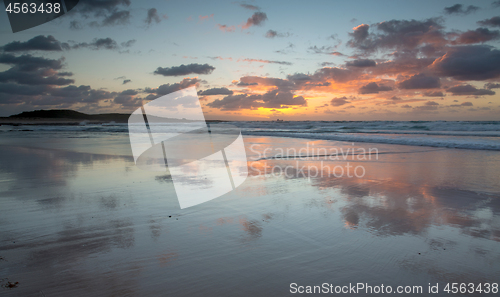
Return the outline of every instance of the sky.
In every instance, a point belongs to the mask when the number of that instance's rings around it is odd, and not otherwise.
[[[130,113],[146,103],[169,93],[192,86],[196,86],[205,118],[211,120],[346,120],[350,121],[371,120],[500,120],[500,0],[476,1],[235,1],[176,1],[82,0],[73,10],[57,19],[13,34],[6,11],[0,13],[0,116],[7,116],[25,111],[44,109],[71,109],[87,113]]]

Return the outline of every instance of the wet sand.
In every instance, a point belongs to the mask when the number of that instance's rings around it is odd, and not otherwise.
[[[325,157],[268,159],[263,152],[276,153],[276,148],[304,148],[308,140],[265,137],[245,137],[250,171],[247,181],[235,190],[212,201],[181,210],[169,174],[143,171],[135,167],[126,135],[38,138],[20,133],[0,137],[0,197],[2,213],[0,217],[0,277],[2,285],[19,282],[14,288],[0,288],[0,296],[290,296],[290,284],[306,285],[365,283],[372,285],[422,285],[426,291],[429,284],[468,283],[500,282],[500,152],[372,144],[355,144],[331,141],[308,141],[316,148],[378,148],[378,160],[329,160]],[[363,166],[365,173],[361,178],[314,173],[312,168],[322,168],[321,172],[347,166],[347,162],[354,166]],[[279,174],[288,167],[288,175]]]

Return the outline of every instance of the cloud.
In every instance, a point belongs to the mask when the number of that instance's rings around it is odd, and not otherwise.
[[[14,65],[17,70],[24,71],[34,71],[38,70],[42,68],[47,68],[55,70],[61,69],[63,65],[63,59],[56,60],[52,59],[49,59],[41,57],[36,57],[28,54],[19,56],[15,56],[11,54],[0,54],[0,64]]]
[[[70,22],[70,29],[75,30],[79,30],[83,29],[83,26],[79,21],[73,20],[71,21]]]
[[[371,25],[363,24],[353,28],[353,32],[348,35],[352,38],[348,41],[347,45],[365,52],[373,52],[379,49],[387,49],[410,50],[414,49],[422,45],[442,45],[447,42],[445,35],[442,31],[443,27],[441,24],[442,20],[438,18],[430,18],[424,21],[410,20],[393,20],[381,22],[372,27],[376,32],[370,33]]]
[[[428,91],[430,92],[425,92],[424,91],[423,96],[432,97],[443,97],[446,95],[442,93],[444,92],[438,91]]]
[[[233,93],[234,92],[224,87],[220,88],[213,88],[202,91],[200,91],[198,95],[206,96],[213,95],[232,95]]]
[[[247,21],[245,24],[241,25],[242,30],[250,28],[251,26],[255,26],[257,25],[259,26],[263,24],[267,19],[267,15],[263,12],[255,12]]]
[[[138,91],[131,89],[127,89],[118,94],[113,100],[114,103],[120,105],[124,107],[136,107],[142,105],[142,98],[138,98],[134,96],[138,94]]]
[[[224,32],[234,32],[236,28],[234,27],[236,26],[229,26],[225,25],[217,24],[219,30],[220,30]]]
[[[356,59],[358,60],[348,61],[346,64],[346,66],[353,67],[372,67],[376,66],[376,62],[374,60],[366,59]]]
[[[500,31],[496,30],[492,31],[486,28],[478,28],[475,30],[470,30],[463,33],[459,35],[457,39],[456,39],[451,43],[456,44],[466,44],[483,43],[488,41],[495,40],[500,38]]]
[[[383,85],[378,85],[377,83],[373,82],[361,87],[358,92],[361,94],[372,94],[381,92],[386,91],[391,91],[392,89],[392,87]]]
[[[368,30],[369,30],[370,26],[367,24],[362,24],[353,28],[353,32],[352,33],[348,33],[351,38],[351,39],[348,43],[349,46],[354,47],[360,47],[361,44],[368,38],[369,34]]]
[[[474,12],[478,10],[480,8],[479,7],[471,5],[467,6],[464,10],[464,6],[461,4],[456,4],[454,5],[449,7],[445,7],[444,10],[445,14],[451,15],[452,14],[459,14],[466,15]]]
[[[157,24],[161,22],[161,20],[160,16],[159,16],[156,8],[152,8],[148,9],[146,18],[144,21],[148,26],[152,24],[153,22],[157,23]]]
[[[237,84],[240,86],[251,86],[255,85],[264,86],[273,86],[278,88],[282,90],[290,90],[294,89],[295,85],[294,83],[288,80],[283,80],[285,79],[267,77],[251,76],[245,76],[240,78],[240,83]]]
[[[83,85],[79,86],[70,85],[65,87],[51,89],[50,96],[63,98],[73,103],[77,103],[81,102],[86,103],[95,103],[101,100],[110,99],[117,94],[114,92],[110,92],[103,90],[97,90],[93,89],[89,86]]]
[[[224,110],[256,109],[260,107],[267,108],[287,108],[291,106],[307,106],[307,102],[303,96],[295,96],[290,92],[273,89],[264,94],[250,95],[244,94],[227,96],[222,99],[217,99],[207,104],[208,107]]]
[[[475,87],[469,84],[465,85],[459,85],[451,87],[445,91],[450,92],[454,95],[473,95],[477,96],[486,95],[495,95],[495,92],[487,89],[478,89]]]
[[[500,83],[486,83],[484,87],[485,89],[489,89],[500,88]]]
[[[180,76],[192,74],[210,74],[216,68],[208,64],[200,64],[194,63],[192,64],[184,65],[162,68],[164,67],[158,67],[153,73],[165,76]]]
[[[330,105],[335,106],[340,106],[351,103],[350,100],[349,102],[345,96],[344,97],[336,98],[331,99],[330,104]]]
[[[119,48],[119,47],[116,41],[108,37],[109,38],[97,38],[93,40],[93,41],[89,43],[85,42],[76,44],[70,47],[73,49],[85,48],[89,48],[93,50],[102,50],[100,49],[115,50]]]
[[[129,23],[129,20],[131,16],[130,11],[124,10],[120,11],[116,11],[104,18],[102,22],[102,26],[109,26],[124,25]]]
[[[260,10],[260,7],[254,5],[246,4],[242,3],[244,4],[240,4],[241,7],[251,10]]]
[[[331,52],[330,55],[339,56],[346,56],[346,55],[341,53],[337,51],[333,51],[335,52]]]
[[[62,51],[61,43],[55,39],[52,35],[45,36],[39,35],[25,42],[14,41],[3,46],[2,49],[6,52],[32,51],[38,50],[43,51]]]
[[[151,89],[153,88],[145,88],[143,92],[151,94],[144,99],[147,100],[152,100],[164,95],[168,94],[187,88],[191,86],[197,86],[200,81],[199,79],[195,78],[184,78],[181,82],[177,83],[169,84],[165,84],[161,85],[157,88]]]
[[[121,45],[123,47],[130,47],[137,42],[136,41],[135,39],[131,39],[133,40],[129,40],[125,42],[122,42]]]
[[[131,82],[131,80],[130,79],[126,79],[122,81],[124,82],[122,84],[124,85]]]
[[[288,37],[289,35],[289,33],[278,33],[277,31],[273,30],[268,30],[265,35],[266,38],[284,37]]]
[[[130,10],[124,9],[130,6],[131,2],[130,0],[89,0],[85,1],[80,1],[79,4],[67,14],[74,17],[81,16],[84,20],[91,19],[96,19],[87,24],[93,27],[123,25],[129,23],[129,19],[131,18]],[[70,22],[70,29],[81,29],[83,26],[80,21],[74,20]]]
[[[199,17],[200,22],[202,22],[211,18],[213,18],[214,14],[210,14],[212,15],[202,16],[201,14]]]
[[[294,65],[290,62],[282,61],[275,61],[259,59],[252,59],[247,58],[243,59],[239,59],[238,62],[241,61],[245,61],[250,63],[254,62],[263,63],[272,64],[289,65]]]
[[[129,6],[132,2],[129,0],[89,0],[85,1],[81,1],[77,7],[77,11],[81,13],[93,12],[99,15],[105,12],[110,12],[116,10],[118,6]]]
[[[398,84],[399,89],[423,89],[438,88],[441,86],[439,77],[430,76],[420,73],[422,74],[418,74],[414,75],[408,79],[403,81]]]
[[[472,46],[460,46],[452,48],[444,55],[441,57],[436,59],[430,67],[435,73],[441,76],[451,77],[460,80],[483,80],[496,78],[500,77],[500,51],[484,45],[476,45]]]
[[[428,111],[437,110],[439,105],[439,103],[432,101],[428,101],[423,104],[425,105],[415,107],[415,109],[422,111]]]
[[[310,46],[308,49],[308,51],[316,54],[332,54],[332,50],[336,49],[334,48],[336,47],[328,46],[324,46],[320,47],[314,46]]]
[[[496,16],[489,19],[487,19],[480,21],[476,22],[480,25],[485,26],[496,27],[500,27],[500,16]]]

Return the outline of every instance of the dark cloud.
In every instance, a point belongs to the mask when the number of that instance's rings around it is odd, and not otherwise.
[[[292,90],[296,87],[295,86],[294,82],[287,80],[276,78],[268,77],[250,76],[240,77],[240,83],[237,84],[240,86],[249,86],[253,85],[268,86],[273,86],[278,88],[281,90],[288,90],[286,91]]]
[[[391,91],[392,89],[392,87],[383,85],[378,85],[377,83],[373,82],[361,87],[358,92],[361,94],[372,94],[381,92],[386,91]]]
[[[451,77],[460,80],[485,80],[500,77],[500,51],[484,45],[476,45],[474,46],[461,46],[452,48],[443,56],[434,61],[430,68],[435,71],[435,73],[441,76]]]
[[[126,9],[130,6],[131,2],[130,0],[88,0],[84,1],[81,1],[75,8],[67,14],[74,17],[81,16],[84,20],[93,19],[95,20],[87,24],[92,27],[111,26],[127,24],[131,16],[130,10]],[[79,29],[83,28],[83,24],[79,20],[74,20],[70,22],[70,29]]]
[[[24,95],[28,96],[39,95],[47,94],[50,90],[50,87],[46,85],[27,85],[29,86],[13,83],[0,83],[0,93],[12,95]]]
[[[199,92],[199,95],[205,95],[203,96],[214,95],[232,95],[233,93],[234,92],[224,87],[221,88],[213,88],[202,91]]]
[[[255,82],[251,83],[248,83],[240,82],[236,85],[239,86],[252,86],[257,85],[259,84]]]
[[[348,33],[351,37],[347,44],[351,47],[367,52],[372,52],[381,49],[387,49],[410,50],[414,49],[419,46],[432,44],[441,45],[446,43],[445,35],[442,31],[443,27],[441,24],[442,20],[438,18],[431,18],[423,21],[411,20],[392,20],[379,23],[373,26],[375,32],[369,33],[370,26],[365,24],[360,25],[354,28],[352,33]]]
[[[446,95],[443,92],[439,91],[431,91],[427,92],[424,92],[423,95],[429,97],[443,97]]]
[[[81,13],[89,12],[93,12],[99,14],[106,12],[110,12],[116,10],[118,6],[129,6],[132,2],[129,0],[87,0],[85,1],[81,1],[77,7],[77,11]]]
[[[489,19],[487,19],[480,21],[476,22],[480,25],[485,26],[496,27],[500,27],[500,16],[496,16]]]
[[[456,39],[451,43],[458,44],[468,44],[483,43],[488,41],[495,40],[500,38],[500,31],[496,30],[492,31],[486,28],[479,28],[475,30],[470,30],[463,33],[459,35],[457,39]]]
[[[207,104],[208,107],[224,110],[256,109],[260,107],[269,108],[286,108],[290,106],[307,106],[307,101],[301,96],[294,96],[291,92],[283,91],[279,91],[277,88],[262,95],[259,94],[255,95],[239,94],[241,95],[231,95],[227,96],[222,99],[217,99]]]
[[[6,52],[31,51],[37,50],[44,51],[62,51],[61,43],[55,39],[52,35],[45,36],[39,35],[25,42],[14,41],[3,46],[2,49]]]
[[[366,24],[362,24],[358,26],[353,28],[353,32],[348,34],[352,37],[350,41],[348,41],[348,45],[352,47],[360,47],[365,41],[368,38],[369,34],[369,28],[370,26]]]
[[[464,15],[469,14],[478,10],[480,8],[476,6],[470,5],[465,8],[464,7],[462,4],[456,4],[454,5],[449,7],[445,7],[444,10],[445,14],[451,15],[452,14],[460,14]]]
[[[145,20],[145,23],[149,25],[150,25],[154,22],[156,23],[160,23],[161,21],[161,20],[160,16],[159,16],[156,8],[152,8],[147,11],[147,16]]]
[[[486,83],[484,87],[485,89],[489,89],[500,88],[500,83]]]
[[[22,84],[27,85],[56,85],[60,86],[69,84],[74,83],[74,80],[60,77],[49,70],[43,69],[32,71],[21,71],[16,67],[9,68],[10,69],[0,73],[0,82],[10,82]]]
[[[439,103],[432,101],[428,101],[423,104],[425,105],[415,107],[415,109],[423,111],[428,111],[437,110],[439,105]]]
[[[130,79],[126,79],[122,81],[124,82],[122,84],[124,85],[131,82],[131,80]]]
[[[33,71],[38,70],[42,68],[46,68],[56,70],[61,69],[63,65],[63,59],[56,60],[54,59],[49,59],[41,57],[36,57],[28,54],[19,56],[15,56],[11,54],[0,54],[0,64],[6,64],[15,66],[16,70],[23,71]]]
[[[131,16],[130,11],[124,10],[120,10],[122,11],[116,11],[109,15],[105,17],[103,21],[102,22],[102,26],[109,26],[124,25],[129,23],[129,20]]]
[[[74,20],[70,22],[70,29],[75,30],[79,30],[83,29],[83,25],[78,21]]]
[[[335,67],[325,67],[316,71],[313,76],[315,80],[319,81],[332,80],[339,82],[345,82],[358,79],[359,77],[359,72],[350,69],[346,69]]]
[[[164,67],[158,67],[153,73],[165,76],[179,76],[193,74],[210,74],[216,68],[208,64],[200,64],[194,63],[192,64],[184,65],[162,68]]]
[[[196,86],[200,81],[199,79],[193,78],[194,79],[189,78],[185,78],[180,82],[179,83],[167,84],[160,85],[159,87],[154,89],[150,88],[146,88],[145,87],[144,92],[151,94],[144,99],[147,100],[152,100],[164,95],[172,93],[192,86]]]
[[[131,39],[133,40],[129,40],[125,42],[123,42],[122,41],[121,46],[126,48],[129,47],[130,47],[137,42],[136,41],[135,39]]]
[[[495,95],[495,92],[488,89],[478,89],[475,87],[469,84],[465,85],[460,85],[449,88],[445,91],[450,92],[454,95],[472,95],[476,96],[487,95]]]
[[[256,12],[247,20],[246,24],[242,25],[242,29],[247,29],[252,26],[258,25],[262,25],[267,18],[267,15],[263,12]]]
[[[241,7],[251,10],[260,10],[260,8],[259,7],[254,5],[246,4],[242,3],[244,4],[240,4]]]
[[[330,105],[335,106],[341,106],[350,103],[345,96],[344,97],[336,98],[331,99],[330,104]]]
[[[69,85],[69,86],[58,88],[52,88],[49,93],[50,97],[60,97],[67,100],[67,102],[72,103],[84,102],[85,103],[95,103],[101,100],[106,99],[110,99],[117,94],[114,92],[110,92],[103,90],[97,90],[93,89],[89,86],[82,85],[80,86]]]
[[[441,80],[437,77],[432,76],[428,76],[424,74],[417,74],[410,77],[410,78],[399,83],[398,86],[401,89],[425,89],[438,88],[441,86],[440,81]]]
[[[310,46],[308,49],[308,51],[316,54],[332,54],[332,52],[335,48],[336,47],[328,46],[324,46],[320,47],[316,46]]]
[[[356,59],[358,60],[348,61],[346,64],[346,66],[355,67],[372,67],[376,66],[376,62],[374,60],[366,59]]]
[[[289,35],[289,33],[278,33],[277,31],[273,30],[268,30],[265,35],[266,38],[284,37],[288,37]]]
[[[104,99],[110,99],[117,94],[116,93],[103,90],[97,90],[93,89],[89,86],[78,86],[71,85],[63,87],[54,87],[46,85],[24,85],[8,83],[0,83],[0,94],[8,94],[12,96],[0,96],[1,97],[9,97],[10,99],[8,103],[28,103],[36,105],[55,105],[64,104],[70,106],[76,103],[95,103]],[[21,97],[17,97],[14,95],[22,95]],[[0,104],[5,102],[1,101]]]
[[[85,48],[89,48],[93,50],[102,50],[100,49],[115,50],[119,48],[119,47],[116,41],[108,37],[109,38],[97,38],[93,40],[93,41],[89,43],[85,42],[76,44],[70,47],[73,49]]]
[[[128,89],[128,90],[123,91],[116,96],[113,100],[113,102],[120,105],[124,107],[136,107],[142,105],[142,98],[139,98],[133,97],[138,94],[138,91],[132,89]]]

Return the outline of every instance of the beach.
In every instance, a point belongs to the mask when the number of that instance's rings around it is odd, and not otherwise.
[[[448,283],[496,283],[500,276],[500,155],[498,151],[457,149],[374,143],[248,135],[244,137],[250,175],[240,187],[218,198],[186,209],[180,209],[169,173],[142,171],[135,166],[126,133],[51,133],[51,137],[32,135],[25,131],[10,131],[0,135],[0,190],[3,211],[0,220],[0,275],[2,296],[199,296],[259,296],[294,295],[293,291],[326,284],[334,287],[360,283],[375,287],[421,286],[424,294],[433,286],[439,285],[439,295],[447,295],[443,290]],[[341,157],[321,156],[319,148],[356,151],[375,149],[370,158],[362,159],[357,153]],[[276,158],[279,147],[302,153]],[[348,166],[359,170],[350,177],[339,170]],[[370,295],[364,289],[352,295]],[[12,288],[5,287],[9,282],[16,285]]]

